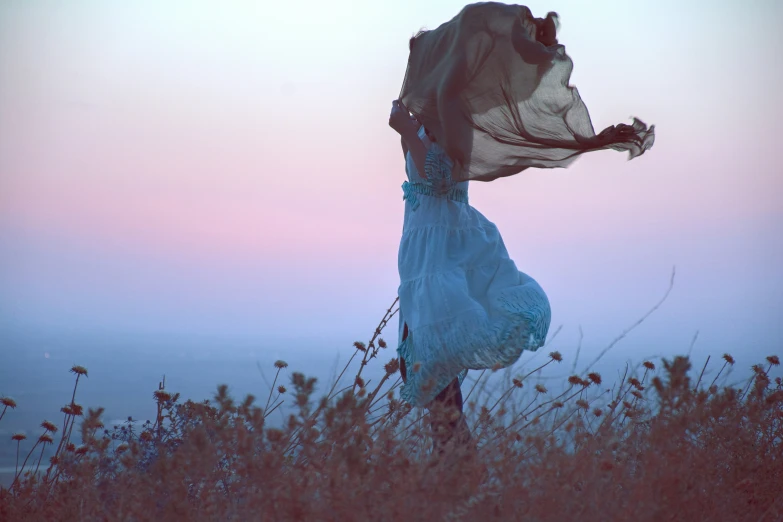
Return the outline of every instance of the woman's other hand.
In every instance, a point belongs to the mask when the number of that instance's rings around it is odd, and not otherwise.
[[[416,123],[412,116],[409,113],[407,109],[399,99],[392,102],[392,107],[389,119],[389,125],[397,132],[402,135],[412,129],[416,132]]]

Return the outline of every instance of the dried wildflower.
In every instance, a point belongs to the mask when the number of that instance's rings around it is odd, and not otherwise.
[[[652,362],[648,361],[644,361],[646,362],[643,362],[643,366],[648,370],[655,370],[655,366]]]
[[[366,388],[362,387],[357,393],[357,395],[359,398],[363,398],[366,394],[367,392]]]
[[[772,355],[774,356],[768,356],[766,359],[771,365],[776,366],[780,365],[780,361],[778,357],[779,356]]]
[[[714,384],[710,386],[709,391],[710,394],[716,394],[718,389],[717,385],[714,385]]]
[[[387,344],[384,339],[380,338],[378,340],[378,346],[383,349],[387,348]]]
[[[355,380],[355,384],[361,388],[364,388],[365,384],[364,380],[358,375],[357,375]]]
[[[632,404],[631,403],[627,401],[623,401],[623,404],[626,409],[630,409],[632,408]]]
[[[41,442],[45,444],[48,443],[50,444],[54,442],[53,441],[52,437],[47,433],[43,433],[39,438],[39,442]]]
[[[592,372],[588,374],[588,378],[589,380],[597,385],[599,385],[602,383],[602,379],[600,374],[593,372]]]
[[[399,370],[400,366],[399,359],[397,358],[392,358],[384,367],[386,373],[390,375],[395,373]]]
[[[271,442],[277,442],[281,440],[283,436],[283,432],[281,430],[273,428],[271,428],[266,431],[267,439]]]
[[[638,391],[636,390],[631,391],[632,395],[638,399],[642,399],[643,398],[642,394]]]
[[[366,347],[365,343],[357,341],[352,345],[358,350],[364,352],[366,352]]]
[[[41,427],[42,427],[46,430],[52,433],[56,433],[58,431],[58,427],[53,423],[51,421],[45,420],[41,423]]]
[[[555,351],[549,354],[549,357],[553,360],[557,362],[561,362],[562,360],[562,356],[559,352]]]
[[[76,447],[74,443],[68,443],[66,447],[66,451],[73,452],[75,451]]]
[[[763,374],[765,373],[764,369],[759,365],[757,364],[752,366],[752,371],[758,375]]]
[[[21,441],[26,439],[27,437],[24,433],[20,432],[17,432],[12,435],[11,439],[15,441]]]
[[[73,410],[71,406],[72,405],[66,405],[64,406],[59,410],[67,415],[73,415]]]
[[[513,378],[512,381],[513,385],[518,388],[522,388],[523,387],[523,383],[520,379],[516,378]]]
[[[154,400],[159,403],[166,402],[170,400],[171,400],[171,394],[164,390],[157,390],[153,392],[153,394]]]
[[[122,453],[129,449],[129,445],[126,443],[122,443],[118,445],[115,451],[117,452],[115,453]]]
[[[141,433],[139,437],[141,441],[146,442],[147,442],[151,441],[153,437],[150,431],[146,430]]]
[[[635,387],[637,387],[641,385],[640,381],[636,378],[635,377],[631,377],[626,381],[630,384]]]
[[[595,408],[593,409],[593,413],[596,417],[600,417],[602,414],[603,413],[601,409],[599,408]]]
[[[89,448],[88,447],[88,446],[83,444],[75,448],[75,453],[78,455],[83,455],[87,453]]]
[[[561,408],[564,406],[563,402],[559,401],[555,401],[553,404],[553,408]]]
[[[279,394],[283,394],[286,393],[287,389],[283,385],[279,385],[277,389]]]
[[[77,416],[82,416],[83,414],[83,408],[82,406],[78,404],[72,403],[70,406],[72,411],[72,415]]]
[[[6,407],[10,407],[11,409],[15,409],[17,405],[16,401],[12,398],[11,397],[3,396],[4,397],[0,397],[0,404],[1,404]]]
[[[547,391],[546,387],[540,384],[536,384],[535,386],[535,390],[539,393],[545,394]]]
[[[280,360],[278,360],[274,363],[274,367],[278,369],[283,369],[288,367],[288,363],[284,361]]]
[[[577,385],[581,383],[582,379],[578,376],[577,375],[573,375],[569,377],[568,376],[568,380],[569,384],[573,385]]]
[[[79,376],[83,375],[87,377],[88,375],[88,371],[85,367],[78,365],[74,365],[70,370],[70,372],[75,374]]]
[[[735,362],[734,358],[730,355],[727,353],[726,352],[723,356],[723,358],[728,364],[733,365]]]
[[[589,405],[587,401],[583,399],[578,399],[576,402],[577,407],[581,408],[582,409],[587,410],[589,409]]]
[[[776,377],[775,380],[775,382],[779,387],[783,381],[782,382],[781,377]]]

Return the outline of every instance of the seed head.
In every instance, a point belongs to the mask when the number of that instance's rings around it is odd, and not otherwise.
[[[757,374],[763,374],[765,373],[764,370],[761,365],[755,364],[757,365],[753,365],[752,368],[753,372]]]
[[[512,381],[513,385],[518,388],[522,388],[523,387],[523,383],[520,379],[516,378],[513,378]]]
[[[161,403],[169,401],[171,398],[171,394],[164,390],[157,390],[153,392],[153,396],[156,402]]]
[[[735,362],[734,358],[732,356],[727,353],[726,352],[723,356],[723,358],[729,365],[733,365]]]
[[[596,417],[600,417],[602,414],[603,413],[601,409],[599,408],[595,408],[593,409],[593,413]]]
[[[267,439],[271,442],[277,442],[281,440],[283,436],[283,432],[280,430],[275,428],[271,428],[266,431]]]
[[[549,355],[551,359],[557,362],[561,362],[562,360],[562,355],[557,351],[553,351],[555,352],[551,352]]]
[[[359,376],[357,375],[355,380],[355,384],[361,388],[364,388],[365,384],[364,380]]]
[[[120,443],[122,444],[118,445],[115,451],[118,453],[122,453],[126,451],[129,447],[130,446],[126,443]]]
[[[83,444],[77,447],[76,446],[75,453],[78,455],[83,455],[87,453],[89,448],[88,447],[88,446]]]
[[[589,380],[597,385],[600,385],[602,381],[601,375],[597,373],[593,372],[592,372],[588,374],[588,378]]]
[[[72,414],[75,416],[82,416],[83,414],[83,408],[82,406],[78,404],[73,403],[71,404]]]
[[[86,378],[88,375],[88,371],[85,367],[78,365],[74,365],[70,370],[70,372],[75,374],[78,375],[84,375]]]
[[[0,397],[0,404],[1,404],[6,407],[10,407],[11,409],[15,409],[17,405],[16,401],[12,398],[11,397],[3,396],[4,397]]]
[[[378,346],[383,349],[387,348],[387,344],[384,339],[380,338],[378,340]]]
[[[553,407],[556,408],[561,408],[564,406],[563,402],[559,401],[555,401],[553,404]]]
[[[67,415],[73,415],[73,410],[71,406],[72,405],[66,405],[64,406],[59,410]]]
[[[75,444],[73,443],[68,443],[66,447],[66,450],[70,452],[74,452],[76,448]]]
[[[623,404],[626,409],[630,409],[632,408],[632,404],[631,403],[627,401],[623,401]]]
[[[535,386],[535,390],[539,393],[545,394],[547,391],[546,387],[540,384],[536,384]]]
[[[392,358],[384,367],[386,373],[390,375],[395,373],[399,370],[400,366],[398,358]]]
[[[643,364],[644,367],[649,370],[655,370],[655,366],[652,362],[648,361],[645,361]]]
[[[776,366],[780,365],[780,361],[778,357],[779,356],[772,355],[774,356],[768,356],[766,359],[771,365]]]
[[[280,395],[286,393],[287,389],[283,385],[279,385],[277,389]]]
[[[589,405],[587,401],[583,399],[579,399],[576,401],[576,405],[580,408],[585,410],[586,412],[589,408]]]
[[[578,376],[577,375],[573,375],[568,378],[568,380],[569,384],[573,385],[577,385],[581,383],[582,379]]]
[[[53,423],[51,421],[45,420],[41,423],[41,427],[42,427],[46,430],[52,433],[56,433],[58,431],[58,427]]]
[[[20,432],[16,432],[18,433],[14,433],[11,438],[15,441],[21,441],[26,439],[27,437],[24,433]]]
[[[643,398],[642,394],[638,391],[636,390],[634,390],[631,392],[633,396],[634,396],[638,399],[642,399]]]
[[[633,386],[638,388],[641,384],[639,380],[638,379],[634,377],[629,377],[631,378],[628,378],[627,382]]]
[[[278,369],[283,369],[288,367],[288,363],[282,360],[278,360],[274,363],[274,367]]]
[[[52,438],[48,433],[43,433],[39,438],[39,442],[41,442],[45,444],[48,443],[53,443],[53,439]]]
[[[354,342],[353,346],[358,350],[364,352],[366,352],[366,347],[365,343],[357,341],[358,342]]]

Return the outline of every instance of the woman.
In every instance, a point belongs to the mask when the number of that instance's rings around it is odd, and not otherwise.
[[[471,437],[463,415],[463,404],[460,385],[468,369],[503,367],[513,364],[524,350],[535,350],[544,343],[550,322],[550,307],[545,293],[533,279],[518,270],[508,254],[496,226],[468,203],[468,182],[454,182],[451,176],[452,162],[442,149],[409,114],[400,101],[394,101],[389,123],[402,137],[408,180],[404,183],[405,215],[398,260],[401,283],[399,289],[401,334],[398,349],[404,383],[401,393],[402,398],[411,404],[437,410],[431,416],[434,438],[434,449],[439,452],[456,434],[458,443],[467,443]]]
[[[618,124],[595,133],[585,104],[569,81],[573,64],[556,37],[557,13],[549,13],[544,19],[534,18],[526,6],[486,2],[466,6],[455,18],[432,31],[422,31],[410,40],[408,66],[399,99],[394,102],[388,124],[401,135],[408,179],[403,185],[406,212],[399,252],[400,343],[398,349],[404,383],[400,397],[414,405],[447,412],[432,418],[437,451],[453,438],[464,443],[470,440],[462,409],[461,383],[468,369],[504,368],[516,362],[524,350],[536,351],[545,341],[552,316],[547,296],[535,280],[518,270],[508,253],[496,226],[468,203],[468,180],[490,181],[529,169],[566,167],[583,153],[603,149],[627,151],[630,159],[640,156],[654,144],[654,129],[635,118],[632,125]]]

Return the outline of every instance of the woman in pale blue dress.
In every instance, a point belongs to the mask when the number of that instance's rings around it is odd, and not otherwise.
[[[398,265],[400,277],[399,296],[400,341],[398,351],[404,383],[401,390],[402,399],[415,406],[431,407],[436,404],[458,411],[449,421],[435,422],[434,431],[442,435],[433,439],[438,450],[456,434],[462,443],[470,440],[462,409],[461,383],[469,369],[477,370],[506,367],[516,362],[524,350],[534,351],[544,344],[550,322],[551,313],[547,296],[537,282],[519,270],[510,258],[496,226],[468,203],[468,182],[454,183],[451,178],[452,162],[443,150],[409,114],[400,101],[394,101],[389,124],[401,134],[408,180],[403,185],[405,207],[403,231],[399,249]]]
[[[536,281],[516,268],[496,227],[468,203],[468,180],[488,182],[533,168],[564,168],[583,153],[609,149],[628,153],[629,160],[640,156],[654,145],[654,129],[635,117],[631,125],[620,123],[595,132],[587,108],[570,80],[573,63],[557,39],[558,14],[551,12],[544,18],[535,18],[527,6],[482,2],[465,6],[455,18],[433,30],[422,31],[410,39],[408,65],[399,98],[393,105],[389,124],[401,135],[408,179],[403,185],[405,216],[399,252],[400,341],[398,350],[403,381],[401,398],[414,405],[460,412],[449,422],[434,422],[436,448],[455,436],[464,443],[470,439],[462,411],[461,383],[469,369],[505,368],[516,362],[524,350],[535,351],[545,343],[552,312],[546,295]]]

